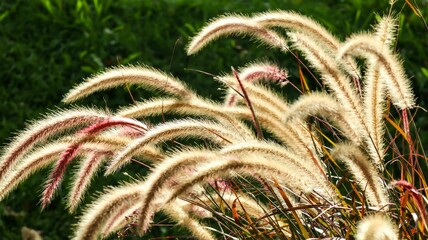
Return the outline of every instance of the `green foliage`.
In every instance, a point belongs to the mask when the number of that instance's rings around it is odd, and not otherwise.
[[[48,108],[52,109],[59,105],[63,94],[72,86],[91,74],[119,64],[144,63],[174,74],[187,82],[202,95],[220,98],[215,82],[208,79],[212,77],[197,71],[211,72],[229,71],[230,66],[238,66],[256,59],[274,59],[288,68],[296,68],[297,64],[273,53],[267,53],[263,47],[248,50],[250,43],[246,40],[222,40],[195,56],[187,57],[183,50],[189,39],[208,19],[227,12],[251,13],[271,9],[295,10],[317,19],[334,33],[342,37],[361,29],[369,29],[376,16],[376,12],[382,12],[388,9],[388,1],[362,1],[358,0],[340,1],[333,0],[315,1],[291,0],[286,2],[277,0],[264,1],[250,0],[229,1],[141,0],[102,1],[98,0],[76,0],[72,1],[50,0],[28,1],[19,0],[15,1],[0,1],[0,52],[2,60],[0,67],[0,78],[2,82],[0,89],[0,142],[5,143],[10,133],[22,128],[26,119],[33,119]],[[34,191],[43,181],[34,176],[0,204],[0,233],[4,239],[20,239],[20,227],[26,226],[43,231],[44,239],[63,239],[70,235],[70,229],[73,218],[56,209],[63,209],[60,196],[42,213],[36,208],[39,192]],[[423,22],[403,1],[399,1],[403,9],[397,7],[396,12],[401,11],[398,52],[406,59],[405,65],[408,75],[412,77],[420,106],[427,108],[428,61],[424,53],[428,47],[427,37],[428,31]],[[90,97],[87,101],[103,107],[107,101],[109,106],[117,106],[131,101],[129,91],[125,88]],[[428,143],[428,120],[416,119],[424,145]],[[424,2],[418,6],[423,16],[427,16],[428,4]],[[146,97],[139,89],[131,88],[132,95]],[[298,76],[292,76],[291,80],[297,80]]]

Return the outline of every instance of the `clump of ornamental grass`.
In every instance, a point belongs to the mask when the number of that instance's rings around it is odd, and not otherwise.
[[[211,42],[223,36],[236,35],[249,36],[266,46],[292,56],[303,55],[305,60],[300,61],[319,85],[314,89],[309,89],[306,78],[300,73],[300,81],[292,78],[287,70],[271,62],[254,62],[214,78],[226,88],[224,100],[219,103],[200,96],[175,77],[144,65],[115,67],[90,77],[70,91],[64,98],[64,102],[71,103],[103,90],[132,84],[163,93],[163,97],[145,100],[123,107],[115,112],[91,108],[75,107],[46,116],[15,137],[3,151],[0,162],[0,201],[32,173],[50,166],[51,170],[44,185],[41,200],[42,209],[48,205],[61,185],[67,169],[72,165],[75,169],[69,183],[70,191],[66,201],[70,213],[79,208],[96,173],[102,170],[105,175],[117,174],[128,164],[139,170],[133,181],[108,187],[87,206],[76,224],[74,239],[93,239],[104,238],[116,233],[123,237],[129,234],[144,235],[149,231],[160,211],[169,216],[171,221],[188,230],[197,239],[214,239],[224,237],[234,239],[254,238],[301,239],[318,238],[395,239],[404,238],[423,239],[427,237],[426,184],[422,168],[426,167],[424,154],[419,152],[418,139],[412,119],[416,105],[410,82],[393,47],[396,40],[396,17],[386,15],[368,32],[354,34],[342,42],[314,20],[294,12],[271,11],[250,16],[230,14],[212,20],[192,39],[187,48],[188,55],[198,53]],[[298,99],[286,99],[267,85],[272,84],[282,87],[297,86],[299,81],[303,90]],[[148,122],[154,116],[163,116],[163,122]],[[168,120],[168,114],[174,114],[174,120]]]

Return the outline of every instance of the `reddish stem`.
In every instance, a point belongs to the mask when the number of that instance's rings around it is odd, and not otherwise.
[[[253,123],[257,133],[257,137],[260,139],[264,139],[263,134],[261,130],[261,128],[257,120],[254,109],[247,93],[242,83],[236,70],[232,67],[232,71],[234,75],[238,82],[247,104],[251,112],[252,116]]]

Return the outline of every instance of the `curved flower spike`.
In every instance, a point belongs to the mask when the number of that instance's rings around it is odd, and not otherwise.
[[[357,224],[357,232],[355,236],[355,240],[372,240],[376,239],[389,240],[399,240],[398,230],[396,226],[389,217],[379,214],[374,215],[365,217]]]
[[[150,89],[162,91],[174,96],[181,97],[185,97],[193,95],[192,91],[188,89],[186,85],[174,77],[151,67],[141,66],[122,66],[109,69],[99,74],[97,74],[87,79],[82,83],[76,86],[64,96],[63,102],[68,103],[74,102],[87,96],[95,92],[129,84],[141,85]]]
[[[404,69],[397,56],[391,53],[389,49],[379,41],[372,35],[366,34],[359,34],[353,36],[347,40],[338,53],[338,59],[342,59],[348,55],[355,56],[361,56],[368,59],[376,60],[381,66],[381,77],[385,82],[385,86],[393,103],[400,109],[413,108],[415,105],[415,99],[409,81],[404,72]]]
[[[217,39],[222,36],[233,35],[248,35],[253,37],[260,41],[260,42],[276,48],[285,49],[286,47],[286,41],[275,32],[267,29],[254,22],[250,18],[238,15],[225,15],[214,20],[204,27],[197,35],[193,37],[191,41],[187,47],[187,54],[191,55],[196,53],[211,42]]]

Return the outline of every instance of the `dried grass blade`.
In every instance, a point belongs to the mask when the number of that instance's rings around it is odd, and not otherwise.
[[[47,139],[70,129],[95,123],[107,118],[106,114],[93,109],[75,108],[77,109],[66,110],[57,112],[31,125],[27,130],[22,132],[16,137],[5,151],[0,158],[0,179],[2,179],[10,168],[14,166],[31,148],[37,144],[43,143]]]
[[[409,0],[405,0],[406,3],[412,10],[417,16],[422,18],[423,17],[419,9],[412,4]]]
[[[406,142],[410,144],[410,142],[408,138],[407,139],[407,135],[403,129],[397,124],[387,115],[384,116],[387,121],[401,134],[406,141]]]
[[[303,236],[307,239],[309,238],[309,235],[304,226],[299,216],[293,208],[293,207],[289,199],[278,182],[274,179],[274,184],[275,186],[278,190],[282,198],[285,202],[290,210],[294,218],[294,219],[298,225],[301,232]]]
[[[237,224],[242,227],[243,225],[241,221],[240,222],[240,217],[238,213],[236,203],[238,199],[235,199],[232,203],[232,209],[231,207],[232,213],[232,215],[236,223]]]

